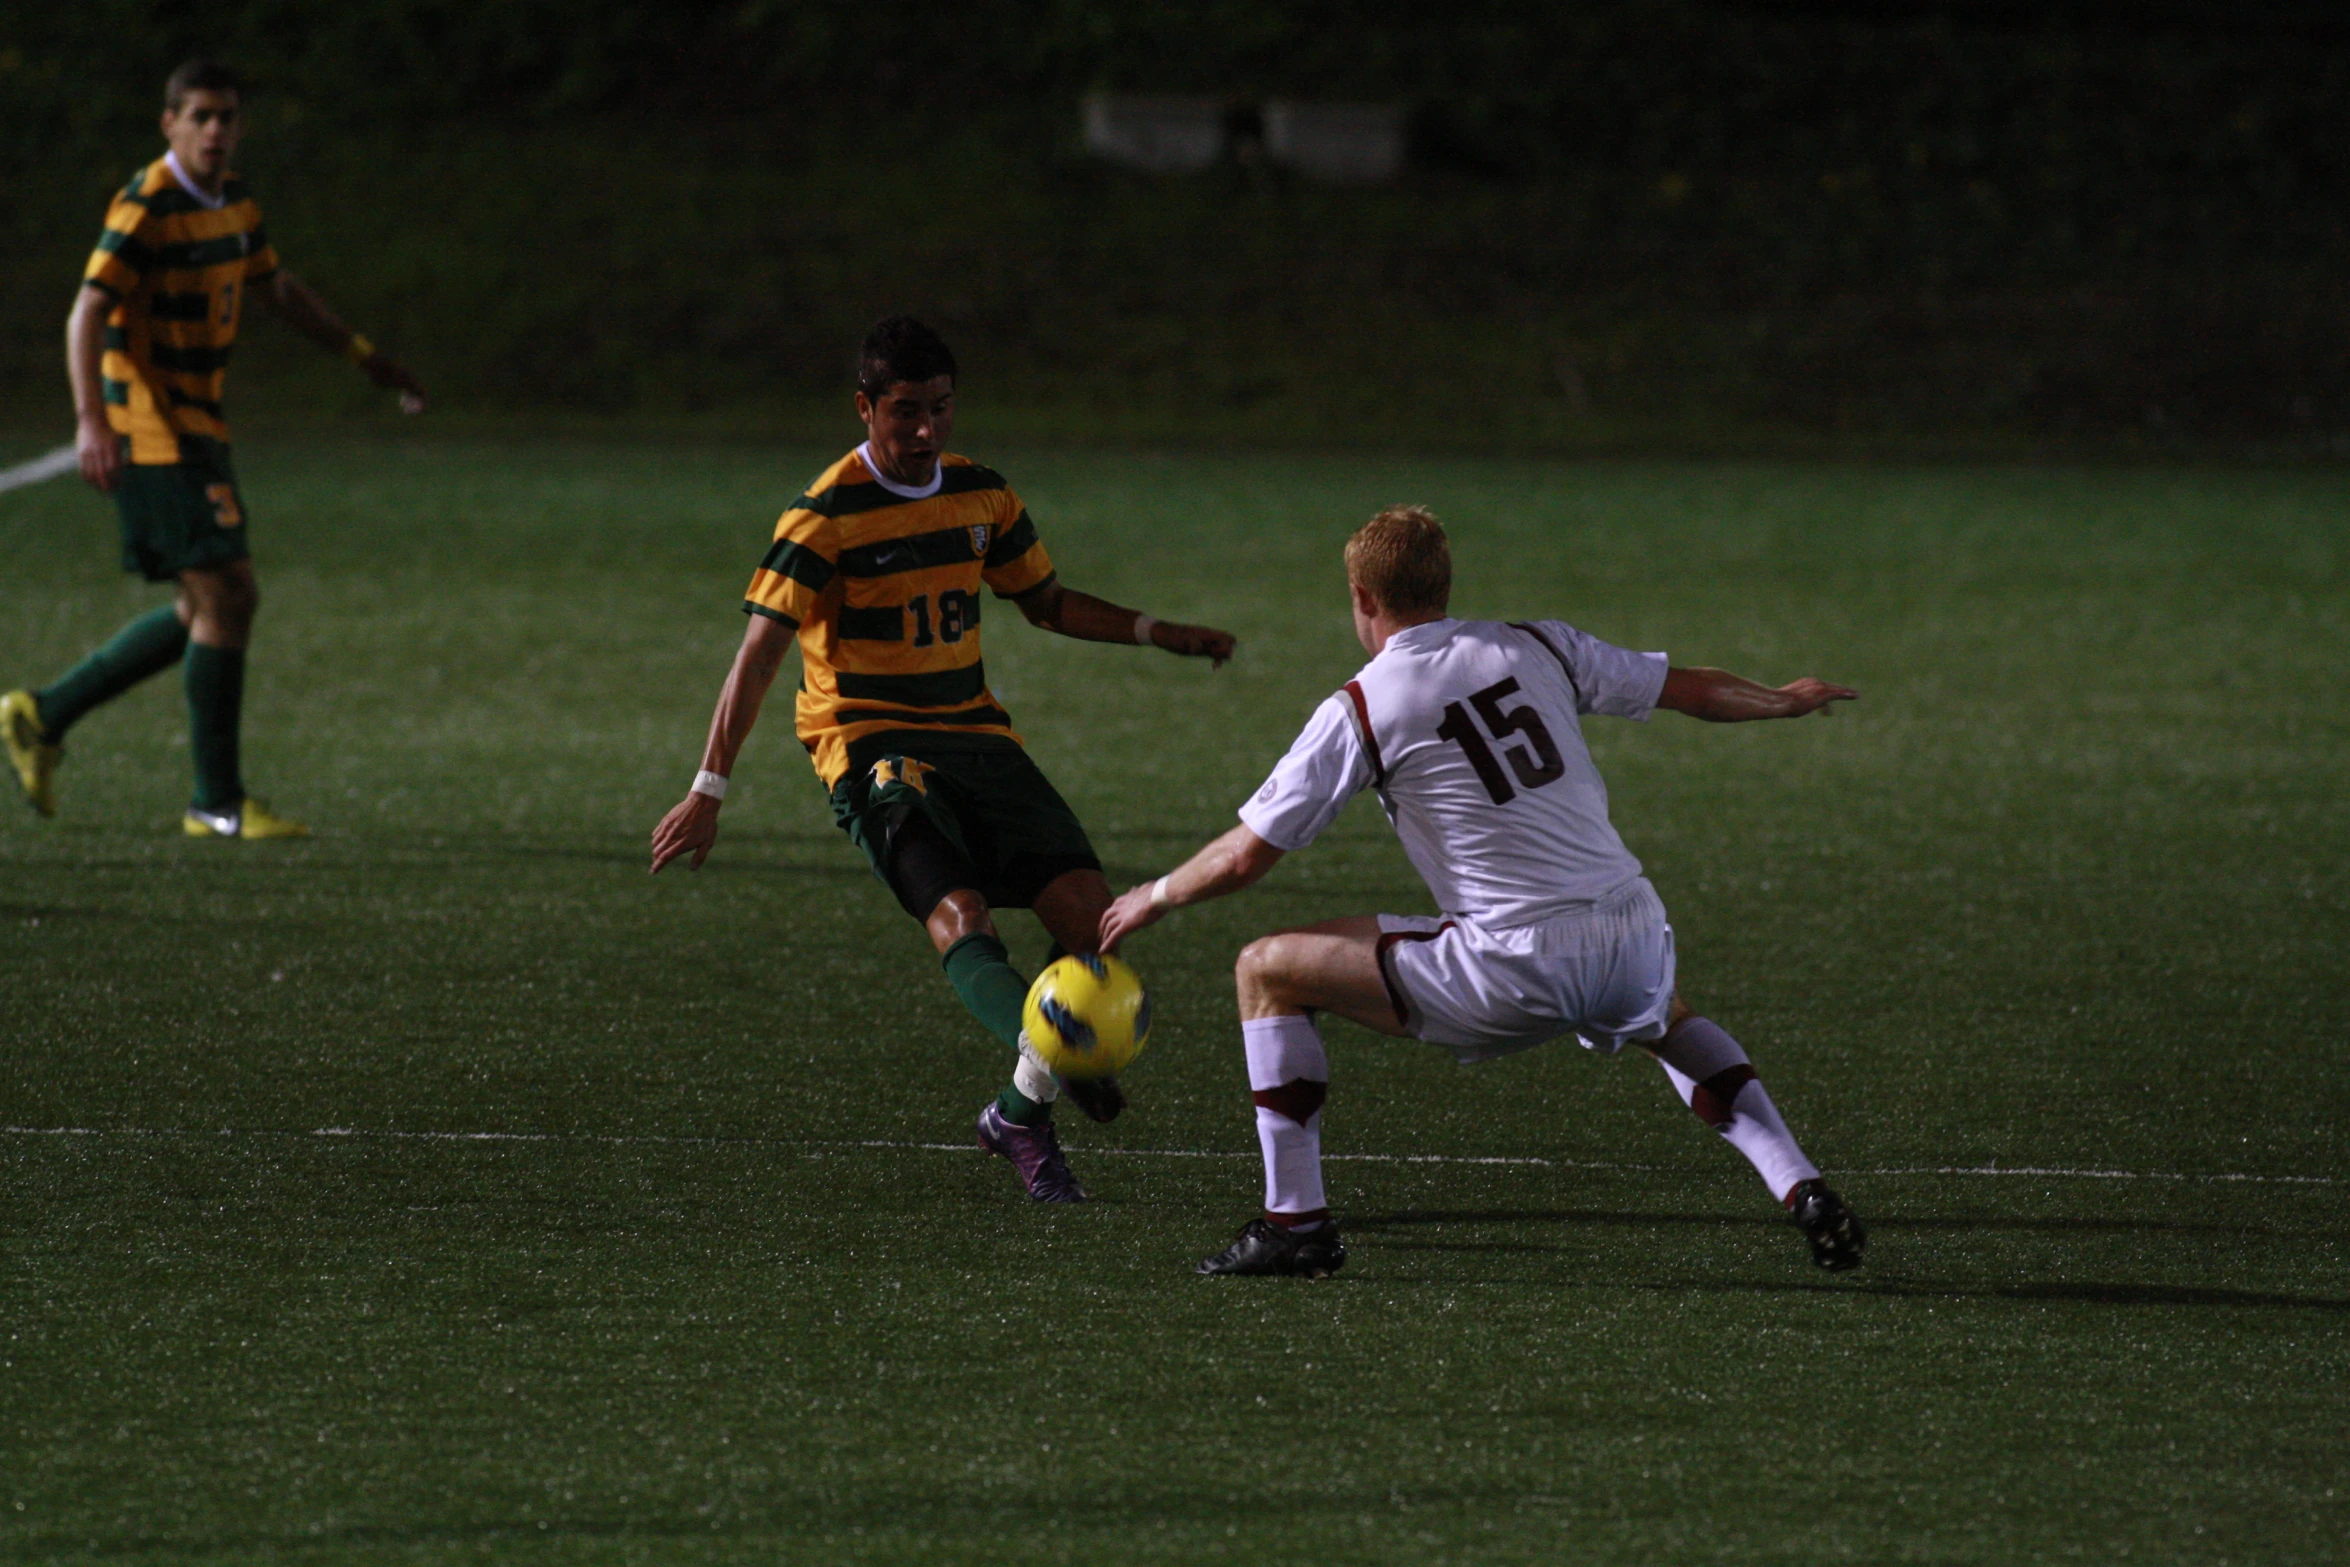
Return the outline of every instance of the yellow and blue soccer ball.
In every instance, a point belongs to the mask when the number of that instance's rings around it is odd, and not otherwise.
[[[1050,1070],[1066,1078],[1095,1078],[1121,1072],[1146,1046],[1151,1024],[1151,1001],[1137,973],[1114,955],[1063,956],[1046,967],[1029,990],[1022,1014],[1027,1039]]]

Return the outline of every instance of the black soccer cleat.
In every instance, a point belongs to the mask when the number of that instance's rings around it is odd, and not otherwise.
[[[1281,1275],[1320,1279],[1335,1273],[1345,1263],[1346,1251],[1335,1222],[1326,1221],[1316,1230],[1301,1234],[1260,1217],[1245,1224],[1230,1247],[1197,1263],[1195,1271],[1202,1275]]]
[[[1792,1193],[1789,1207],[1794,1222],[1808,1239],[1816,1266],[1831,1272],[1845,1271],[1861,1266],[1867,1243],[1866,1233],[1854,1211],[1821,1179],[1816,1177],[1799,1183]]]
[[[1084,1078],[1056,1075],[1056,1081],[1067,1097],[1090,1119],[1101,1124],[1115,1120],[1127,1105],[1127,1098],[1114,1076],[1106,1075]]]

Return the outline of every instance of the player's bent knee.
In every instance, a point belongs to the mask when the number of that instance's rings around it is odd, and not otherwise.
[[[923,923],[938,952],[943,953],[969,936],[995,934],[990,908],[977,891],[960,889],[949,893],[939,900]]]
[[[1235,980],[1245,989],[1261,984],[1278,972],[1278,944],[1281,938],[1269,936],[1255,939],[1242,948],[1235,961]]]
[[[248,628],[258,608],[260,595],[257,583],[249,572],[190,572],[182,578],[177,604],[182,621],[191,623],[200,617],[229,632],[240,632]]]
[[[1275,1001],[1296,999],[1293,995],[1304,975],[1305,942],[1297,933],[1280,933],[1258,938],[1243,948],[1235,963],[1235,983],[1242,998]]]
[[[1066,916],[1098,926],[1102,915],[1116,898],[1103,873],[1097,869],[1081,868],[1064,872],[1050,880],[1036,895],[1033,906],[1041,919],[1048,915]]]

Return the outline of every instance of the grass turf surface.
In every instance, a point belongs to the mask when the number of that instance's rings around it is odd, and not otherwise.
[[[2344,1216],[2350,731],[2333,700],[2350,607],[2341,474],[1191,458],[995,450],[970,447],[1011,473],[1072,584],[1240,632],[1244,656],[1226,671],[1049,638],[992,613],[989,674],[1123,885],[1220,830],[1314,703],[1353,668],[1334,545],[1378,503],[1425,498],[1454,525],[1465,614],[1560,614],[1614,640],[1779,680],[1812,671],[1864,689],[1833,722],[1589,726],[1623,829],[1673,909],[1689,996],[1747,1041],[1798,1133],[1870,1220],[1876,1246],[1860,1275],[1820,1277],[1740,1161],[1682,1110],[1651,1065],[1556,1048],[1469,1071],[1334,1023],[1329,1145],[1333,1177],[1354,1260],[1327,1284],[1190,1278],[1258,1195],[1227,968],[1248,934],[1331,913],[1427,906],[1367,801],[1252,894],[1180,915],[1134,944],[1162,1020],[1126,1120],[1068,1131],[1092,1207],[1032,1210],[1004,1168],[958,1146],[1006,1063],[954,1004],[924,943],[835,830],[778,709],[750,748],[708,869],[643,876],[644,835],[686,782],[771,518],[829,451],[256,443],[243,457],[267,599],[248,701],[248,776],[319,837],[254,847],[180,840],[187,760],[176,680],[134,692],[72,736],[58,821],[0,820],[7,1052],[0,1064],[0,1554],[15,1560],[1210,1562],[2331,1560],[2349,1526],[2350,1221]],[[113,577],[110,511],[68,482],[0,498],[5,684],[45,680],[157,594]],[[1930,1174],[1989,1166],[2144,1175]],[[1010,915],[1015,954],[1033,964],[1042,935]]]

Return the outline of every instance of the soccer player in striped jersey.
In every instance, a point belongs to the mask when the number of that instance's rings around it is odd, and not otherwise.
[[[168,78],[161,127],[168,147],[114,198],[67,325],[67,367],[75,405],[80,472],[118,505],[125,569],[178,586],[175,602],[141,615],[51,685],[0,696],[0,733],[27,801],[40,815],[54,815],[54,775],[67,731],[88,712],[174,664],[182,667],[190,715],[195,787],[183,828],[191,837],[251,838],[302,836],[307,830],[246,795],[239,760],[245,652],[259,595],[247,543],[248,518],[234,473],[222,399],[227,367],[249,293],[304,335],[355,362],[377,386],[399,391],[405,411],[421,411],[423,391],[416,378],[339,321],[321,298],[279,263],[251,194],[230,166],[244,128],[239,80],[226,66],[191,60]]]
[[[1011,1080],[978,1117],[981,1146],[1012,1163],[1036,1201],[1084,1200],[1059,1144],[1051,1113],[1062,1089],[1097,1121],[1113,1118],[1125,1101],[1112,1079],[1058,1082],[1020,1035],[1027,980],[1012,967],[990,909],[1031,907],[1060,950],[1090,953],[1112,895],[1082,825],[1034,763],[986,683],[980,645],[984,596],[1010,601],[1031,624],[1083,641],[1140,644],[1221,665],[1235,649],[1228,632],[1160,621],[1062,585],[1026,509],[1001,475],[950,452],[957,366],[945,342],[918,321],[896,316],[874,326],[862,349],[856,406],[869,438],[826,470],[784,513],[743,601],[750,622],[713,716],[699,776],[652,834],[652,872],[685,855],[697,869],[711,848],[729,776],[795,637],[803,654],[796,727],[841,825],[908,913],[924,925],[956,993],[979,1022],[1017,1053]]]
[[[1475,1063],[1568,1035],[1605,1054],[1636,1043],[1656,1057],[1684,1103],[1746,1157],[1807,1238],[1816,1264],[1836,1272],[1861,1264],[1866,1234],[1798,1145],[1739,1043],[1679,996],[1673,934],[1658,896],[1609,820],[1606,789],[1582,737],[1581,718],[1596,713],[1641,721],[1660,708],[1718,722],[1799,717],[1856,697],[1854,690],[1807,677],[1773,689],[1717,669],[1669,667],[1666,655],[1620,649],[1560,621],[1484,622],[1450,618],[1451,557],[1443,528],[1421,507],[1395,507],[1360,528],[1344,551],[1356,630],[1372,661],[1322,706],[1229,831],[1170,874],[1120,897],[1099,936],[1106,951],[1173,908],[1239,891],[1322,833],[1351,795],[1373,789],[1442,916],[1352,916],[1265,937],[1244,948],[1235,967],[1244,1044],[1266,1174],[1266,1209],[1199,1273],[1327,1275],[1346,1259],[1324,1192],[1319,1126],[1330,1073],[1315,1014],[1330,1010],[1379,1033],[1424,1039]]]

